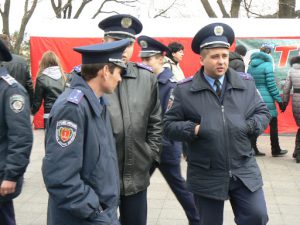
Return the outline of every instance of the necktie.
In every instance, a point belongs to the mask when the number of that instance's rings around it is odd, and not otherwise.
[[[219,80],[217,78],[214,83],[214,84],[216,87],[216,93],[218,96],[219,98],[221,95],[222,89],[221,88],[221,84]]]

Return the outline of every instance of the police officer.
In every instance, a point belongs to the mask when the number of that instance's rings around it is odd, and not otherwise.
[[[79,225],[85,224],[102,225],[119,225],[117,214],[117,209],[119,202],[119,189],[118,166],[114,139],[112,133],[110,120],[107,111],[107,100],[102,94],[112,92],[121,80],[121,74],[125,65],[122,59],[122,53],[129,44],[130,40],[123,40],[113,43],[99,44],[75,48],[73,49],[82,54],[82,65],[81,76],[74,75],[69,88],[58,97],[50,113],[48,127],[45,140],[46,154],[43,160],[42,172],[49,196],[47,225],[62,225],[66,224]]]
[[[256,89],[254,81],[246,76],[241,76],[234,70],[228,69],[229,59],[229,48],[234,40],[234,32],[231,27],[223,23],[212,23],[202,28],[195,36],[192,42],[192,49],[196,54],[200,54],[201,69],[191,78],[183,81],[174,89],[174,101],[172,106],[165,116],[165,134],[171,139],[179,141],[187,141],[189,146],[187,154],[188,167],[187,176],[187,187],[194,194],[200,215],[200,225],[223,225],[223,217],[224,201],[229,199],[234,212],[236,225],[266,225],[268,220],[266,204],[262,187],[263,183],[260,171],[256,161],[254,152],[251,147],[250,136],[261,134],[268,125],[271,115]]]
[[[184,209],[190,225],[199,225],[199,215],[195,205],[193,194],[187,191],[186,184],[181,174],[180,162],[181,158],[182,146],[180,142],[171,141],[165,136],[162,137],[162,148],[161,161],[158,167],[176,197]],[[143,63],[151,67],[158,80],[160,101],[162,108],[162,117],[167,109],[170,95],[176,85],[176,80],[170,68],[163,68],[164,60],[164,54],[170,50],[167,47],[158,41],[148,36],[140,36],[137,40],[141,48],[140,55]],[[154,172],[155,168],[154,166],[150,173],[151,174]]]
[[[154,164],[158,164],[160,157],[160,151],[162,131],[161,110],[158,91],[158,85],[157,80],[149,68],[143,64],[130,62],[133,52],[135,35],[141,32],[142,28],[141,22],[136,18],[130,15],[124,14],[110,16],[99,23],[99,27],[104,30],[104,38],[105,42],[111,42],[129,37],[132,41],[131,45],[126,48],[123,54],[123,58],[127,65],[126,71],[123,77],[123,82],[118,85],[118,87],[112,95],[108,96],[110,101],[109,110],[111,117],[114,136],[116,141],[118,157],[121,188],[120,208],[120,219],[122,225],[146,225],[147,217],[147,188],[150,183],[150,178],[149,169]]]
[[[28,94],[21,84],[20,84],[12,77],[8,73],[4,66],[0,66],[0,71],[0,151],[0,221],[1,225],[16,225],[13,203],[13,198],[17,197],[20,193],[23,180],[23,175],[27,167],[32,147],[33,139],[32,129],[30,121],[30,106]],[[2,41],[0,41],[0,62],[6,61],[6,62],[10,61],[12,57],[9,51]]]

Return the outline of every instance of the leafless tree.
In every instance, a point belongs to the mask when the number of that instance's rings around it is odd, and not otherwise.
[[[100,13],[118,13],[115,11],[107,11],[103,10],[105,5],[110,2],[111,2],[123,5],[129,7],[134,7],[134,3],[139,1],[137,0],[106,0],[100,1],[86,0],[82,0],[81,3],[74,16],[72,17],[73,4],[73,0],[69,0],[65,1],[61,0],[51,0],[51,4],[54,12],[57,18],[65,19],[69,19],[71,18],[75,19],[79,18],[84,9],[86,5],[92,2],[100,2],[99,8],[97,10],[92,17],[92,18],[96,18]]]
[[[274,4],[278,4],[278,11],[277,11],[272,14],[264,14],[260,12],[256,12],[258,11],[254,8],[253,0],[231,0],[230,15],[226,10],[225,5],[223,0],[217,0],[218,5],[223,17],[228,17],[235,18],[239,17],[241,7],[242,8],[244,8],[248,17],[265,18],[295,18],[300,16],[300,11],[295,11],[296,1],[294,0],[274,0]],[[200,0],[208,16],[212,18],[216,18],[217,17],[215,12],[211,6],[208,0]]]
[[[5,34],[9,35],[10,34],[9,29],[9,18],[10,4],[10,0],[6,0],[4,4],[4,10],[0,9],[0,12],[2,19],[3,26],[2,33]]]
[[[21,22],[20,28],[17,35],[16,34],[16,39],[14,44],[12,47],[12,51],[15,53],[19,54],[21,45],[24,38],[25,30],[28,23],[37,5],[38,1],[39,0],[26,0],[24,6],[24,13]],[[10,0],[5,0],[3,12],[2,10],[0,11],[3,23],[3,28],[2,33],[6,34],[10,36],[9,25],[9,18],[10,4]]]

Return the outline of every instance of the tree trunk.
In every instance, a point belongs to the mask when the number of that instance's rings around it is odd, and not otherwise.
[[[4,11],[0,11],[2,19],[3,26],[2,31],[2,33],[8,35],[8,36],[10,35],[9,28],[9,18],[10,4],[10,0],[6,0],[4,4]]]
[[[38,0],[33,0],[31,8],[28,11],[28,1],[30,0],[26,0],[24,8],[24,14],[22,19],[20,28],[18,36],[16,40],[15,46],[14,47],[13,52],[17,54],[20,54],[20,47],[24,37],[25,29],[27,25],[27,24],[31,17],[36,7]]]
[[[201,0],[203,6],[207,14],[210,18],[217,18],[217,16],[213,10],[208,0]]]
[[[279,5],[278,18],[294,18],[295,16],[295,11],[296,1],[294,0],[279,0]]]
[[[241,3],[242,0],[232,0],[231,9],[230,14],[231,12],[231,18],[238,18],[239,16],[240,7]]]

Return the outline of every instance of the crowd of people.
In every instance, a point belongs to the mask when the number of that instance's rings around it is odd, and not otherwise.
[[[186,79],[180,65],[184,55],[184,46],[176,41],[166,45],[151,37],[143,35],[136,38],[143,28],[142,22],[127,13],[107,17],[98,24],[104,32],[104,43],[73,48],[82,55],[82,62],[70,74],[65,74],[55,53],[51,51],[45,52],[41,58],[34,90],[27,63],[24,59],[9,52],[8,37],[2,34],[0,44],[0,131],[0,220],[2,225],[16,225],[12,200],[20,194],[23,181],[23,175],[28,165],[33,139],[30,115],[36,114],[43,103],[45,129],[45,155],[43,159],[42,172],[46,188],[49,194],[47,218],[47,225],[79,224],[116,225],[147,225],[147,189],[150,184],[151,176],[156,169],[160,171],[184,210],[190,225],[223,225],[224,202],[229,199],[235,216],[235,222],[240,225],[249,224],[264,225],[269,222],[261,173],[254,156],[265,156],[257,147],[257,138],[269,125],[272,157],[284,156],[288,153],[279,146],[276,101],[283,113],[290,101],[290,92],[293,87],[293,113],[298,126],[300,126],[300,56],[291,58],[291,67],[284,86],[282,99],[276,85],[271,54],[273,45],[263,43],[259,52],[253,53],[247,71],[243,59],[247,51],[246,46],[238,45],[233,53],[228,50],[236,38],[231,27],[223,23],[212,23],[200,29],[192,40],[192,51],[198,55],[202,66],[195,75]],[[141,48],[139,55],[143,63],[131,62],[135,40]],[[300,128],[296,135],[295,148],[293,156],[300,164]],[[188,167],[186,181],[182,176],[180,163],[183,150]]]

